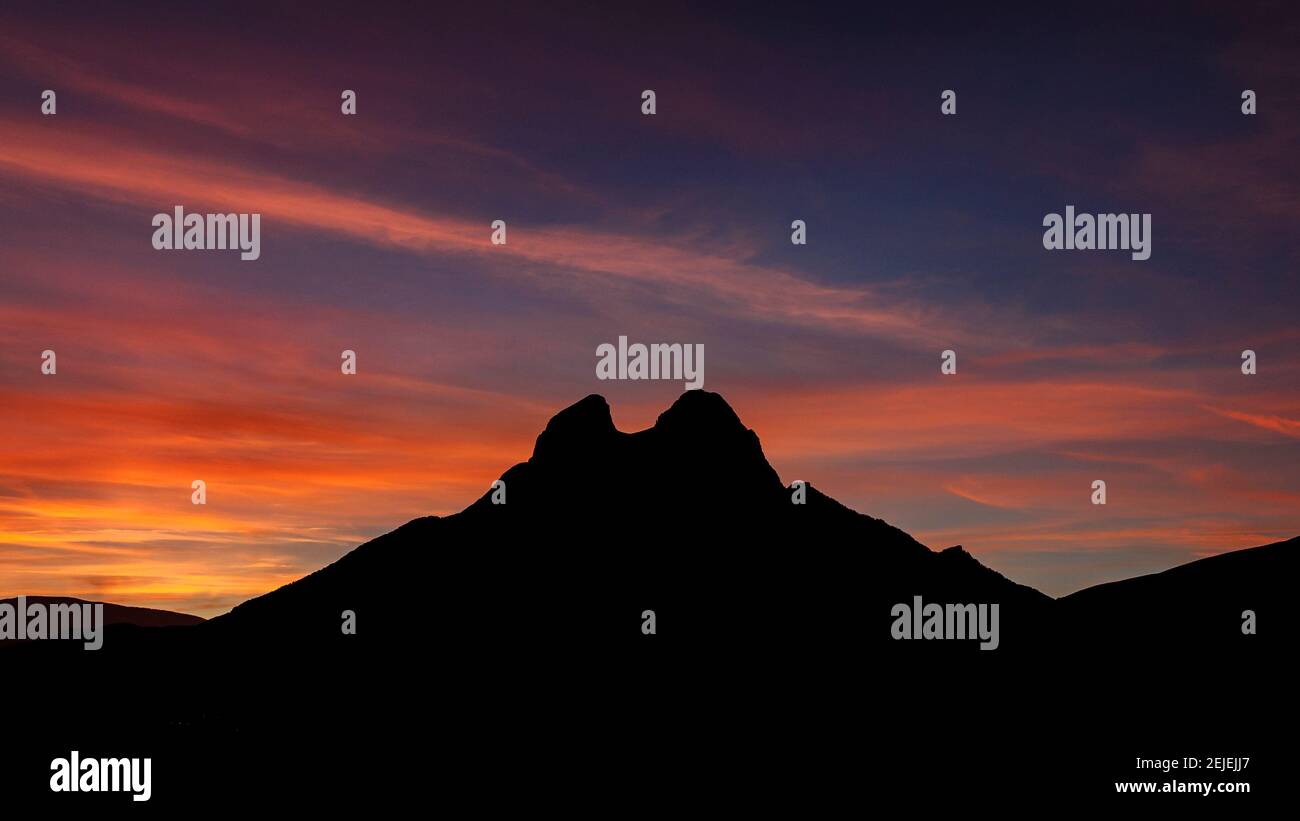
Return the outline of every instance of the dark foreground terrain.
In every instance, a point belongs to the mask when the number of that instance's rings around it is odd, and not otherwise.
[[[1063,808],[1106,802],[1144,812],[1212,808],[1232,816],[1252,801],[1282,802],[1293,772],[1295,618],[1292,606],[1300,540],[1242,550],[1055,600],[996,574],[958,547],[935,552],[882,521],[851,511],[809,486],[806,504],[796,505],[749,432],[719,395],[687,392],[648,431],[617,432],[604,399],[592,395],[558,414],[539,437],[531,459],[505,472],[506,504],[492,504],[491,492],[457,515],[413,520],[311,575],[197,626],[158,629],[116,624],[95,654],[48,642],[0,649],[11,728],[0,763],[8,797],[88,810],[113,805],[130,812],[225,806],[338,807],[355,802],[418,809],[557,810],[616,817],[648,808],[812,813],[957,802],[970,806]],[[1000,604],[1000,646],[983,652],[975,641],[895,641],[890,608],[920,595],[925,602]],[[127,795],[49,794],[49,761],[74,749],[88,755],[153,757],[153,799],[134,806]],[[1116,795],[1114,781],[1249,781],[1253,795]],[[1136,771],[1136,758],[1251,757],[1242,773]],[[1256,611],[1258,634],[1242,635],[1241,612]],[[344,610],[356,612],[356,636],[340,631]],[[641,632],[644,610],[656,612],[656,634]]]

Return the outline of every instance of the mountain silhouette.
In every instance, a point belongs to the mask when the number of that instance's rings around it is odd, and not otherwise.
[[[504,504],[492,488],[458,514],[418,518],[349,552],[320,570],[193,627],[112,634],[100,654],[59,654],[68,680],[92,666],[109,688],[115,714],[100,718],[103,733],[214,751],[228,750],[279,773],[286,749],[347,747],[352,765],[383,781],[420,780],[419,759],[380,754],[405,747],[452,751],[438,777],[469,792],[495,772],[518,789],[576,789],[570,772],[636,793],[655,779],[688,780],[717,769],[716,760],[768,785],[862,773],[923,790],[928,757],[960,751],[963,770],[944,777],[973,788],[1001,776],[999,762],[1013,756],[1027,791],[1032,777],[1098,769],[1097,779],[1132,777],[1133,756],[1167,745],[1167,755],[1190,755],[1221,744],[1223,755],[1249,755],[1258,742],[1240,730],[1268,722],[1264,706],[1286,681],[1279,661],[1297,636],[1290,603],[1298,540],[1212,557],[1160,574],[1097,587],[1057,600],[1001,576],[958,546],[934,551],[888,523],[851,510],[807,484],[802,505],[768,462],[755,435],[717,393],[689,390],[644,431],[620,432],[603,397],[592,395],[557,413],[537,438],[531,457],[503,472]],[[895,640],[891,608],[917,599],[929,604],[995,604],[1000,608],[998,649],[982,651],[978,641]],[[1204,692],[1242,693],[1228,716],[1198,712]],[[1258,614],[1258,634],[1242,633],[1242,610]],[[45,733],[57,741],[85,730],[83,722]],[[655,612],[656,633],[642,633],[643,612]],[[354,616],[355,635],[342,631],[346,610]]]
[[[206,621],[202,617],[178,612],[149,608],[127,606],[106,602],[99,602],[69,597],[27,595],[25,599],[28,604],[55,605],[68,605],[101,604],[103,608],[103,619],[106,626],[126,625],[146,628],[184,626],[193,626]],[[17,607],[17,597],[0,599],[0,604],[7,604]]]
[[[801,505],[765,458],[758,437],[717,393],[688,390],[648,429],[630,434],[616,430],[607,401],[594,394],[557,413],[538,437],[531,458],[503,472],[505,504],[493,504],[491,489],[459,514],[417,519],[360,547],[317,573],[240,605],[204,627],[215,635],[249,635],[243,640],[348,642],[337,628],[341,611],[351,610],[382,635],[419,632],[432,607],[456,603],[439,621],[442,638],[529,644],[503,600],[546,616],[549,648],[615,639],[626,631],[627,613],[671,605],[663,615],[683,628],[670,640],[680,647],[787,643],[804,647],[816,636],[843,636],[880,645],[879,651],[925,654],[971,652],[975,644],[895,642],[888,632],[890,608],[899,603],[999,603],[1002,654],[1078,652],[1101,645],[1150,652],[1145,640],[1156,634],[1162,648],[1213,641],[1241,648],[1241,613],[1252,605],[1289,627],[1283,582],[1297,567],[1297,540],[1214,557],[1162,574],[1092,588],[1055,601],[988,568],[959,546],[935,552],[888,523],[848,509],[809,484]],[[1131,630],[1135,614],[1158,630]],[[595,574],[602,583],[567,585]],[[863,618],[873,619],[873,629],[861,630]],[[1161,609],[1180,607],[1178,619]]]
[[[491,489],[458,515],[420,518],[359,548],[319,572],[241,605],[203,628],[223,640],[346,644],[353,639],[338,628],[343,610],[356,612],[358,625],[387,637],[421,633],[432,620],[443,642],[508,646],[525,653],[536,647],[534,630],[544,631],[546,652],[581,652],[594,643],[615,647],[648,608],[667,621],[673,652],[709,654],[721,645],[736,651],[785,647],[804,653],[819,642],[864,641],[863,623],[902,602],[1000,603],[1003,653],[1026,648],[1050,614],[1051,598],[1000,576],[958,546],[936,553],[884,521],[851,511],[809,485],[801,505],[764,457],[758,438],[717,393],[685,392],[647,431],[618,432],[605,399],[593,394],[557,414],[538,437],[531,458],[503,472],[505,504],[494,504]],[[886,629],[867,639],[897,652],[977,652],[972,642],[944,642],[922,650],[892,642]],[[521,628],[520,613],[537,613],[538,628]]]
[[[1268,653],[1283,652],[1300,633],[1300,625],[1292,601],[1295,594],[1295,580],[1300,569],[1300,536],[1283,542],[1214,555],[1155,574],[1094,586],[1064,597],[1056,602],[1057,621],[1080,649],[1097,645],[1141,648],[1145,652],[1174,653],[1201,652],[1213,647],[1218,654]],[[1257,631],[1253,636],[1243,633],[1243,613],[1253,613]],[[1160,625],[1158,630],[1145,629],[1146,625]]]

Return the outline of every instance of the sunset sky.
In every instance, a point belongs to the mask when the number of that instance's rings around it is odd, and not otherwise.
[[[1076,20],[914,10],[852,19],[783,4],[703,17],[685,5],[497,7],[430,11],[262,3],[179,13],[175,4],[138,4],[132,10],[8,4],[0,12],[0,595],[70,595],[212,616],[327,564],[354,546],[418,516],[458,512],[529,452],[551,414],[592,392],[606,396],[621,430],[643,429],[682,392],[681,382],[598,382],[595,348],[617,340],[704,343],[706,380],[757,433],[782,480],[805,479],[847,505],[900,527],[935,549],[960,544],[1006,576],[1054,595],[1300,534],[1300,28],[1296,17],[1193,5],[1089,7]],[[236,251],[154,251],[151,218],[179,204],[188,211],[261,213],[261,259],[241,262]],[[1042,218],[1069,205],[1081,211],[1152,213],[1153,253],[1044,251]],[[957,91],[958,115],[940,116],[940,91]],[[357,116],[340,114],[341,90],[357,90]],[[807,221],[808,245],[790,244],[791,220]],[[357,351],[358,375],[340,374],[341,350]],[[492,220],[507,220],[508,245],[490,244]],[[1090,504],[1092,480],[1107,480],[1108,505]],[[41,90],[57,91],[57,115],[41,116]],[[942,350],[957,351],[958,374],[939,374]],[[58,375],[40,374],[42,350],[57,351]],[[1257,92],[1259,114],[1241,114],[1241,90]],[[656,90],[658,113],[641,115],[641,90]],[[207,505],[190,504],[192,480],[208,483]],[[1240,373],[1245,348],[1258,352],[1259,374]]]

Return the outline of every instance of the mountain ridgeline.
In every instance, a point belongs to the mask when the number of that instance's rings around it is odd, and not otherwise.
[[[999,655],[1178,652],[1189,647],[1234,655],[1257,652],[1294,627],[1282,585],[1297,567],[1297,540],[1228,554],[1151,576],[1093,588],[1057,601],[990,570],[958,546],[935,552],[881,520],[852,511],[808,485],[801,505],[766,460],[757,437],[718,394],[689,390],[647,430],[626,434],[615,429],[606,400],[593,394],[557,414],[539,436],[531,458],[503,473],[504,503],[494,503],[492,490],[455,516],[419,518],[356,549],[333,564],[297,582],[245,603],[203,627],[216,636],[276,643],[343,643],[367,636],[404,643],[414,637],[452,646],[641,653],[652,640],[663,650],[710,656],[720,652],[810,652],[831,647],[923,657],[980,652],[977,641],[898,641],[890,635],[897,604],[999,604]],[[1245,609],[1270,628],[1251,637],[1240,630]],[[344,609],[357,613],[357,636],[344,636],[338,626]],[[641,636],[642,611],[656,613],[656,636]]]

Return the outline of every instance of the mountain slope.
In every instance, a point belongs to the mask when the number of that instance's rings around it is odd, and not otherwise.
[[[1095,586],[1059,599],[1056,606],[1058,622],[1082,647],[1129,646],[1164,653],[1180,652],[1203,653],[1208,646],[1224,652],[1268,652],[1293,643],[1300,627],[1293,604],[1294,582],[1300,569],[1300,536],[1283,542],[1211,556],[1158,573]],[[1247,634],[1242,631],[1246,610],[1255,614],[1255,634]]]
[[[157,609],[127,606],[104,602],[95,602],[71,597],[33,596],[25,596],[27,604],[39,603],[43,605],[102,604],[104,624],[108,626],[127,625],[138,627],[159,627],[192,626],[206,621],[201,617],[188,614]],[[17,605],[17,597],[0,599],[0,604]]]

